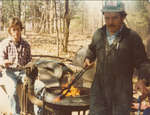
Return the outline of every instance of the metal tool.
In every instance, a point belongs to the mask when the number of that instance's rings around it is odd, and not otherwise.
[[[140,115],[141,109],[141,100],[140,96],[139,96],[137,101],[139,105],[138,108],[137,115]]]
[[[65,97],[68,93],[70,90],[69,90],[74,83],[79,80],[84,73],[90,68],[88,67],[84,68],[75,76],[75,77],[67,87],[63,88],[60,92],[59,94],[58,92],[58,97],[61,99]],[[68,90],[64,93],[63,95],[64,90]]]

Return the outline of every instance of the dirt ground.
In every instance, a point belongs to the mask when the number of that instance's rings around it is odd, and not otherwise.
[[[42,34],[42,35],[34,33],[28,32],[27,31],[25,38],[30,44],[31,46],[33,56],[34,55],[48,55],[57,56],[57,38],[55,36],[57,35]],[[69,49],[68,53],[63,53],[65,52],[60,51],[60,57],[64,57],[69,58],[73,56],[74,56],[74,54],[81,46],[89,44],[91,39],[91,36],[86,35],[70,34],[69,40],[68,51]]]
[[[26,35],[23,35],[23,38],[28,41],[31,46],[31,51],[32,55],[42,55],[57,56],[57,45],[56,40],[57,42],[55,35],[43,34],[39,34],[31,32],[26,32]],[[59,57],[61,57],[72,60],[79,48],[84,45],[88,45],[90,43],[92,36],[93,35],[90,35],[70,34],[68,49],[69,49],[68,53],[65,53],[61,51],[58,53],[60,53]],[[0,112],[6,112],[5,111],[9,112],[10,111],[9,106],[6,95],[0,87]],[[5,38],[7,36],[6,32],[0,32],[0,39]],[[73,112],[73,115],[77,115],[77,112]],[[89,112],[87,110],[86,115],[88,115]],[[36,57],[37,59],[42,58],[40,57]],[[81,111],[80,115],[84,114]],[[50,59],[52,58],[49,58],[45,57],[45,58]],[[0,114],[1,115],[3,114],[0,113]],[[34,56],[33,58],[35,58]]]
[[[30,32],[26,32],[26,35],[22,35],[24,39],[28,41],[31,46],[31,51],[32,55],[44,55],[57,56],[57,45],[56,40],[57,42],[55,35],[43,34],[42,35],[40,34]],[[65,53],[61,51],[60,52],[59,58],[60,57],[72,60],[72,59],[77,51],[81,46],[89,44],[91,39],[91,36],[87,35],[71,34],[70,36],[68,49],[69,49],[68,53]],[[4,115],[1,113],[5,112],[9,113],[10,111],[9,102],[8,104],[7,96],[0,86],[0,115]],[[7,38],[8,36],[7,32],[0,32],[0,40],[3,39]],[[33,57],[33,59],[41,59],[41,57]],[[73,112],[73,115],[77,115],[77,112]],[[47,59],[51,59],[53,58],[45,57]],[[88,115],[88,111],[87,110],[86,115]],[[81,115],[84,113],[82,112],[79,114]],[[55,60],[55,59],[56,58],[52,59]]]

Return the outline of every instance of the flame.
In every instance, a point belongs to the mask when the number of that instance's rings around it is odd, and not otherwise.
[[[74,87],[75,86],[71,86],[70,89],[67,89],[62,92],[62,95],[64,95],[68,97],[71,96],[73,97],[81,95],[80,94],[80,90],[79,89]],[[57,96],[56,99],[55,97],[53,101],[54,103],[62,101],[61,100],[61,95]],[[61,87],[63,88],[67,88],[69,84],[69,83],[65,83],[67,84],[62,84]],[[72,81],[70,83],[74,80],[76,78],[72,78]],[[68,92],[68,90],[69,90],[69,91]],[[66,95],[66,93],[67,93],[67,94]]]
[[[62,94],[64,95],[67,91],[68,93],[64,96],[72,96],[73,97],[81,95],[80,94],[80,90],[79,89],[74,87],[75,86],[72,86],[68,89],[64,90]],[[70,83],[68,82],[69,83],[64,84],[63,83],[61,87],[66,88],[67,88],[69,84],[72,83],[75,78],[76,77],[72,77]],[[68,90],[69,90],[69,91],[68,92]]]
[[[71,87],[72,88],[64,90],[62,94],[64,95],[68,90],[70,91],[64,96],[70,97],[68,96],[76,97],[74,96],[79,96],[80,94],[80,90],[79,89],[74,87],[75,86],[71,86]],[[60,96],[56,96],[58,97],[54,98],[53,102],[56,103],[61,101],[61,100]],[[65,86],[67,86],[66,83]]]
[[[74,87],[75,86],[71,86],[71,88],[69,89],[67,89],[63,91],[63,95],[64,94],[69,90],[69,92],[65,95],[68,96],[72,96],[73,97],[81,95],[80,94],[80,90],[79,89]]]

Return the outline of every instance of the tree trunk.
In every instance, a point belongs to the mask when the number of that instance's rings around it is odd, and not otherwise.
[[[42,12],[42,15],[39,26],[38,25],[38,29],[41,29],[39,31],[40,33],[44,33],[45,32],[45,28],[46,18],[46,8],[44,8]],[[45,7],[46,7],[46,6],[45,5]],[[38,31],[37,30],[37,32],[38,32]]]
[[[55,5],[54,7],[54,1],[52,0],[51,2],[50,11],[50,15],[51,13],[50,18],[50,31],[53,35],[54,31],[54,12],[55,8],[54,10]]]
[[[4,30],[3,29],[3,25],[2,14],[2,1],[0,1],[0,31]]]
[[[82,11],[82,21],[81,19],[82,24],[82,28],[81,32],[83,35],[84,31],[84,11]]]
[[[49,22],[50,18],[50,12],[49,14],[50,10],[49,5],[50,5],[50,1],[48,0],[43,2],[43,7],[40,9],[43,11],[40,11],[40,20],[39,18],[37,23],[36,21],[35,32],[44,33],[50,33],[50,27],[49,29],[50,25],[49,23],[51,22]],[[39,12],[37,10],[36,14],[36,18]]]
[[[11,0],[11,4],[12,12],[13,10],[12,16],[16,16],[14,5],[13,0]]]
[[[35,9],[36,5],[36,0],[32,1],[32,3],[31,7],[33,8],[32,13],[33,14],[32,17],[32,28],[35,32],[36,28],[36,25],[35,27],[36,21],[36,7]]]
[[[59,25],[60,33],[62,33],[62,20],[61,22],[62,16],[61,17],[62,14],[62,10],[61,1],[59,0],[60,5],[59,8]]]
[[[27,4],[26,0],[24,2],[24,36],[26,33],[26,6]]]
[[[55,19],[56,23],[55,21],[56,27],[57,39],[57,56],[59,56],[59,36],[58,23],[57,13],[56,6],[56,2],[57,1],[53,0],[55,9]]]
[[[62,12],[63,9],[61,4],[61,0],[59,0],[59,39],[60,45],[60,49],[63,50],[63,32],[62,21],[63,23],[62,18],[62,14],[63,10]]]
[[[70,22],[69,9],[69,0],[65,0],[65,8],[64,21],[64,46],[63,51],[66,52],[68,51],[68,45],[69,31]]]
[[[19,8],[18,15],[21,20],[21,0],[19,0],[18,3],[18,10]]]

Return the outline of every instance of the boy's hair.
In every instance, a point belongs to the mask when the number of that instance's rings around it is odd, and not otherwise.
[[[9,24],[8,31],[10,34],[10,29],[13,27],[19,26],[21,29],[21,31],[24,27],[23,28],[21,20],[17,17],[13,17],[12,19],[11,17]]]

